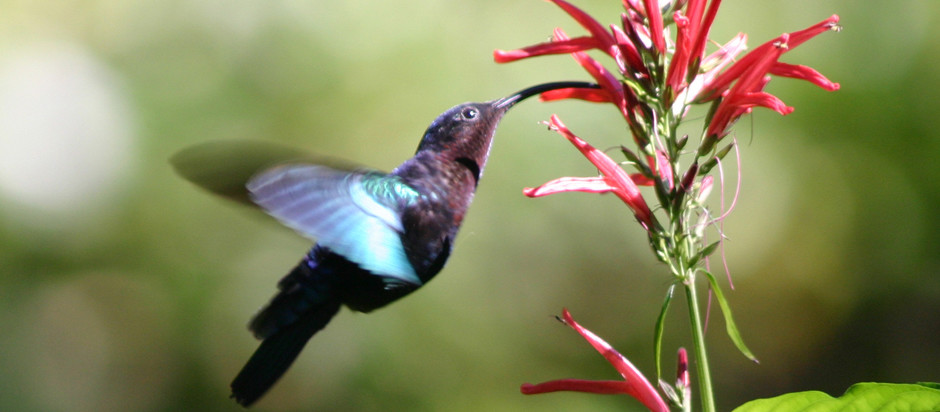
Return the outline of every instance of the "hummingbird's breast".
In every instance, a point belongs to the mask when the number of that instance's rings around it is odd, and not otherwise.
[[[473,197],[476,186],[476,177],[466,166],[441,156],[436,156],[430,153],[420,153],[414,158],[408,161],[393,172],[401,177],[421,194],[419,199],[406,207],[402,215],[402,223],[404,231],[401,236],[403,245],[418,277],[425,281],[433,277],[443,266],[450,253],[456,235]]]

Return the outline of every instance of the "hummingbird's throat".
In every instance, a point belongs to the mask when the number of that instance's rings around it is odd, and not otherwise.
[[[475,160],[465,157],[459,157],[454,160],[468,169],[474,178],[475,187],[479,184],[479,182],[481,175],[481,169],[479,164]]]

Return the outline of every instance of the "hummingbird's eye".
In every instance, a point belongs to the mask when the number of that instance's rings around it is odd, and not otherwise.
[[[467,107],[462,110],[461,113],[462,118],[466,120],[471,120],[475,119],[479,115],[479,111],[475,108],[471,107]]]

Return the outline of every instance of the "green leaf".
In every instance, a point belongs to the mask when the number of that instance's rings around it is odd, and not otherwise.
[[[869,411],[888,412],[901,412],[940,411],[940,391],[935,384],[928,383],[908,384],[874,383],[860,383],[852,386],[840,398],[834,398],[822,392],[814,391],[791,393],[772,398],[753,400],[737,408],[733,412],[789,412],[793,411],[808,412],[829,412],[842,411],[865,412]]]
[[[721,309],[725,321],[727,334],[742,354],[754,362],[758,362],[756,358],[745,344],[733,320],[731,309],[720,288],[714,276],[709,271],[704,271]]]
[[[626,147],[621,145],[620,147],[622,152],[627,159],[629,163],[635,167],[638,171],[648,178],[653,179],[654,177],[652,172],[650,168],[632,151]]]
[[[685,134],[678,139],[675,146],[677,150],[681,150],[684,149],[684,148],[687,143],[689,139],[689,135]]]
[[[626,147],[621,145],[620,148],[622,152],[625,156],[629,162],[639,165],[642,165],[643,163],[640,159],[633,151]]]
[[[692,258],[689,263],[689,267],[694,267],[701,259],[709,256],[713,253],[720,244],[720,241],[715,241],[707,246],[694,256]]]
[[[722,160],[730,151],[734,146],[734,142],[727,145],[718,151],[715,156],[710,157],[708,160],[703,163],[698,172],[698,176],[703,176],[709,173],[713,167],[717,165],[718,161]]]
[[[661,360],[662,342],[664,330],[664,326],[666,315],[674,293],[675,287],[675,283],[669,287],[658,318],[655,326],[654,339],[654,358],[656,361],[656,365],[657,379],[661,378]]]

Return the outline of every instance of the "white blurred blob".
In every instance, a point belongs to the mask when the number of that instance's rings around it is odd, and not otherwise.
[[[0,197],[7,198],[35,213],[37,220],[45,215],[70,215],[86,211],[108,199],[128,172],[132,160],[133,132],[125,98],[121,94],[114,75],[88,52],[74,45],[65,43],[40,43],[0,53]]]

